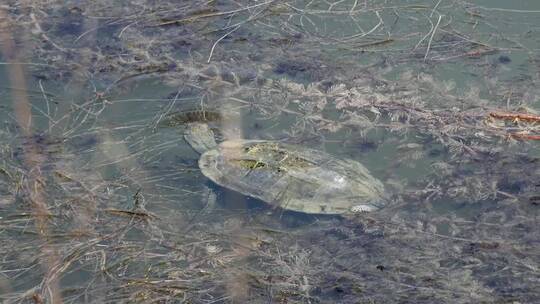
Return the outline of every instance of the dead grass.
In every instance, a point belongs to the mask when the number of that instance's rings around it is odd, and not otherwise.
[[[0,97],[9,96],[14,105],[0,104],[5,128],[0,129],[0,299],[8,303],[384,303],[395,301],[421,303],[528,303],[540,298],[537,286],[540,256],[538,214],[538,143],[532,140],[540,133],[538,121],[538,41],[519,30],[534,24],[534,12],[485,8],[460,1],[427,1],[412,5],[397,1],[348,1],[299,3],[294,1],[232,2],[192,1],[184,3],[136,1],[127,6],[119,2],[102,1],[82,3],[11,1],[1,7],[2,67],[11,82]],[[387,185],[394,205],[380,212],[349,218],[293,214],[248,200],[238,204],[233,196],[209,190],[196,165],[197,155],[182,141],[182,123],[167,127],[163,121],[187,109],[209,110],[226,108],[244,119],[241,126],[247,137],[273,138],[311,146],[367,163]]]

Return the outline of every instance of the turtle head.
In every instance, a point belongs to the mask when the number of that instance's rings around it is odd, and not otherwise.
[[[208,124],[199,122],[195,122],[187,124],[186,130],[184,134],[184,138],[189,145],[197,152],[200,154],[213,149],[217,146],[214,133]]]

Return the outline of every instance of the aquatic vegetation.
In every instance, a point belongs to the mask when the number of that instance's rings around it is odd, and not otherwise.
[[[0,6],[0,121],[0,302],[13,303],[118,303],[271,303],[531,303],[538,300],[540,175],[539,66],[538,9],[510,8],[467,1],[246,1],[110,1],[32,1],[6,0]],[[373,213],[346,217],[301,214],[274,208],[224,189],[212,189],[197,167],[198,156],[181,137],[186,124],[203,121],[220,129],[222,138],[270,139],[319,150],[361,162],[384,184],[392,206]],[[277,166],[254,159],[238,159],[238,165],[252,174],[258,170],[286,170],[291,167],[311,165],[294,157]],[[255,156],[259,151],[255,145],[244,152]]]

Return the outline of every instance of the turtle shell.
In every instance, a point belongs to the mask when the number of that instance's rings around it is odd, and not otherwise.
[[[216,147],[202,154],[199,160],[199,166],[203,174],[218,185],[234,190],[248,196],[254,197],[276,206],[299,212],[321,214],[341,214],[362,211],[375,211],[384,205],[384,186],[378,179],[374,178],[362,164],[354,160],[337,158],[324,152],[303,147],[286,144],[274,141],[256,140],[230,140],[223,142]]]

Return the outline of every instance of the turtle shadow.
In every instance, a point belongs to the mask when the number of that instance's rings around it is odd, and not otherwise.
[[[218,185],[209,181],[205,184],[216,193],[215,209],[224,212],[238,214],[242,214],[256,221],[273,225],[278,225],[283,228],[294,229],[312,225],[320,221],[342,219],[341,215],[311,214],[285,209],[278,206],[274,206],[262,200],[245,195],[238,192]]]

